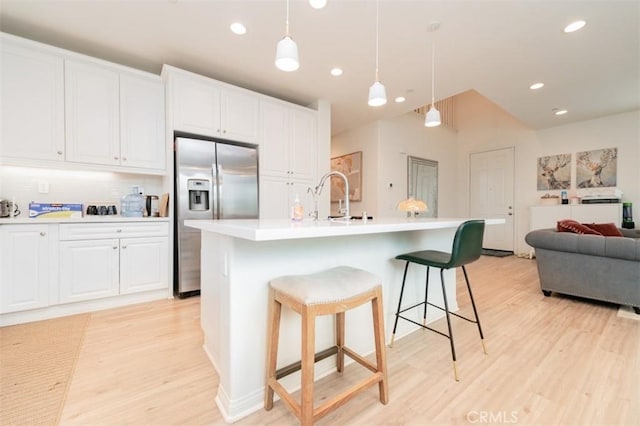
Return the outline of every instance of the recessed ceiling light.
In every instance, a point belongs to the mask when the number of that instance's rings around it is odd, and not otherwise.
[[[315,9],[321,9],[325,7],[327,3],[327,0],[309,0],[309,4]]]
[[[580,20],[573,22],[568,25],[564,28],[564,33],[569,33],[577,31],[584,27],[587,23],[583,20]]]
[[[544,85],[544,83],[540,82],[539,82],[532,84],[529,88],[532,90],[536,90],[542,88]]]
[[[340,68],[336,67],[332,69],[331,68],[330,74],[334,76],[341,76],[343,74],[343,70]]]
[[[554,111],[555,115],[563,115],[567,113],[568,111],[565,109],[555,109]]]
[[[401,96],[397,97],[395,99],[396,104],[397,103],[401,103],[405,101],[406,99],[405,97]]]
[[[239,35],[243,35],[246,34],[247,30],[246,28],[242,23],[238,22],[233,22],[230,26],[231,31],[235,34]]]

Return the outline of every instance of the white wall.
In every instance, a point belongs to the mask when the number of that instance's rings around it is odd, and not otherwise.
[[[404,213],[397,212],[396,207],[399,202],[407,197],[407,156],[415,156],[439,162],[439,216],[455,217],[455,168],[455,133],[445,128],[428,129],[423,126],[424,118],[412,112],[389,120],[377,121],[333,137],[331,156],[333,157],[357,151],[363,151],[363,181],[362,202],[354,202],[351,207],[352,213],[357,215],[364,211],[375,217],[403,217]]]
[[[395,215],[395,205],[407,195],[407,154],[439,161],[439,216],[469,216],[469,185],[468,166],[469,154],[513,146],[515,153],[514,179],[515,251],[519,253],[529,251],[523,239],[529,229],[529,207],[538,203],[544,193],[559,194],[559,191],[537,191],[537,157],[567,153],[572,153],[572,191],[575,192],[575,152],[612,147],[618,147],[618,188],[624,192],[623,200],[634,203],[634,221],[640,223],[640,110],[581,122],[563,125],[539,131],[533,130],[475,91],[470,91],[456,96],[456,117],[457,133],[443,127],[428,129],[423,126],[421,117],[412,112],[392,119],[379,121],[335,136],[332,141],[332,157],[362,149],[364,163],[363,200],[353,211],[363,208],[382,217]],[[370,206],[375,202],[375,210]]]
[[[0,197],[11,199],[14,197],[21,210],[21,218],[28,217],[28,206],[30,202],[61,203],[104,204],[113,204],[120,208],[120,198],[130,192],[132,184],[144,187],[145,194],[161,195],[162,185],[162,176],[153,176],[95,171],[76,171],[52,169],[3,166],[0,169]],[[49,187],[49,194],[38,193],[38,183],[47,183]]]

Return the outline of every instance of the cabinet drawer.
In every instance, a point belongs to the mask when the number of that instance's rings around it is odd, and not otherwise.
[[[117,222],[113,223],[99,223],[77,224],[60,224],[60,241],[95,239],[120,238],[143,237],[168,236],[168,232],[169,226],[168,222],[155,222],[151,223],[129,222]]]

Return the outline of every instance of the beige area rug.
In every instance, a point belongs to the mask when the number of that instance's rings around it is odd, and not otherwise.
[[[11,425],[54,425],[58,423],[88,322],[91,314],[83,314],[49,320],[0,328],[0,424],[4,426]]]
[[[632,307],[628,306],[620,306],[617,313],[617,317],[625,318],[640,321],[640,315],[635,313],[634,309]]]

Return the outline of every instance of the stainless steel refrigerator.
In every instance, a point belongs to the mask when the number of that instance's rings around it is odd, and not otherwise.
[[[200,249],[201,243],[200,230],[183,226],[186,219],[258,219],[258,156],[256,147],[235,145],[218,141],[180,137],[175,140],[175,211],[176,215],[174,249],[174,293],[180,297],[185,297],[199,294],[200,286]]]

